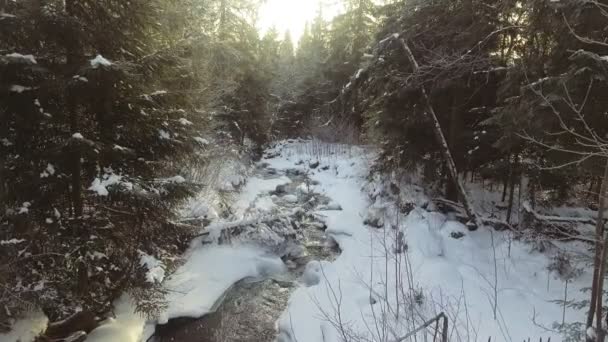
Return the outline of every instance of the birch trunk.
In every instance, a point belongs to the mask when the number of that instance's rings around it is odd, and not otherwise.
[[[607,161],[601,186],[598,196],[599,206],[598,211],[598,215],[596,223],[596,237],[593,282],[591,294],[590,307],[587,319],[587,329],[593,325],[594,314],[596,317],[597,341],[603,341],[605,335],[601,329],[602,319],[602,296],[603,280],[606,270],[605,266],[606,260],[604,229],[604,212],[606,208],[606,200],[608,189],[608,161]],[[594,341],[588,337],[587,341]]]
[[[432,126],[436,139],[441,151],[447,168],[453,182],[462,200],[464,208],[470,220],[469,225],[472,224],[477,228],[483,226],[481,221],[475,212],[471,201],[461,180],[453,158],[442,130],[441,126],[425,88],[421,86],[421,91],[425,106],[426,111],[432,122]],[[419,72],[419,66],[411,50],[404,39],[399,39],[403,49],[410,62],[414,72]]]

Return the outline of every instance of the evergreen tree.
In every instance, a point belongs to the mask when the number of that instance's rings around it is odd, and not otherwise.
[[[162,50],[163,44],[152,38],[167,33],[157,28],[158,3],[151,1],[71,1],[61,2],[12,1],[2,8],[0,51],[0,99],[2,175],[2,207],[6,209],[0,217],[0,241],[10,241],[0,254],[3,264],[0,281],[12,295],[0,298],[5,309],[0,316],[3,322],[27,308],[22,303],[42,307],[51,320],[58,320],[80,309],[102,315],[108,312],[114,299],[126,290],[149,295],[135,296],[150,303],[150,293],[158,293],[157,284],[146,283],[139,261],[140,253],[148,253],[162,259],[178,253],[185,248],[192,232],[172,222],[175,206],[197,187],[178,176],[178,164],[167,159],[176,155],[185,156],[197,148],[197,131],[200,127],[193,109],[180,90],[188,87],[189,74],[183,74],[180,84],[159,76],[183,72],[186,68],[175,54]]]

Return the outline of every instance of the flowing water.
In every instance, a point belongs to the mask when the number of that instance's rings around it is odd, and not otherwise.
[[[297,257],[284,257],[288,272],[263,279],[246,278],[234,284],[216,304],[214,311],[198,319],[188,318],[172,319],[167,325],[157,326],[154,340],[160,342],[168,341],[191,342],[267,342],[274,341],[277,333],[275,323],[286,307],[291,293],[299,285],[298,280],[302,274],[307,263],[313,260],[333,260],[340,252],[334,240],[324,233],[325,226],[320,216],[313,211],[331,202],[328,198],[309,190],[311,182],[306,173],[300,170],[275,170],[262,163],[256,170],[255,177],[267,179],[274,178],[284,175],[290,178],[292,182],[275,190],[275,194],[283,197],[275,197],[275,202],[280,208],[293,213],[290,219],[299,232],[296,242],[305,251]],[[280,201],[287,195],[297,196],[298,201]],[[295,208],[302,208],[302,210],[292,210]],[[306,189],[303,194],[302,189]]]

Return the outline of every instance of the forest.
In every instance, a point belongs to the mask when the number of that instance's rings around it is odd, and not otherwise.
[[[604,341],[608,330],[607,270],[608,160],[608,0],[299,0],[316,7],[300,33],[272,25],[259,29],[268,0],[0,0],[0,341],[277,341],[281,342],[436,341]],[[293,276],[282,304],[278,304],[267,335],[238,334],[239,326],[214,324],[214,309],[185,309],[194,295],[173,299],[184,289],[176,284],[189,270],[224,279],[222,267],[238,272],[220,289],[198,286],[212,303],[230,302],[230,291],[245,278],[271,279],[259,266],[277,262]],[[103,327],[120,321],[118,310],[128,295],[135,317],[143,317],[135,335],[104,335]],[[372,244],[352,245],[366,239],[381,239],[383,263],[367,262],[355,278],[347,263],[368,255]],[[315,230],[341,252],[310,252]],[[183,316],[211,327],[195,336],[184,337]],[[32,337],[15,336],[33,315],[42,317]],[[235,271],[253,259],[263,261],[252,274]],[[472,294],[479,283],[487,288],[479,300]],[[514,288],[535,293],[533,301],[527,294],[511,294]],[[371,282],[350,287],[354,278]],[[329,299],[312,299],[304,290]],[[517,301],[532,305],[523,311]],[[121,324],[112,330],[131,331]]]

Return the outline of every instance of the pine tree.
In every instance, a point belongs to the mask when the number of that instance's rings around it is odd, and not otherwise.
[[[139,253],[144,252],[160,258],[176,254],[186,247],[191,231],[172,222],[175,206],[198,186],[186,183],[169,157],[186,156],[197,148],[198,121],[182,90],[189,87],[189,76],[176,51],[165,51],[163,40],[153,38],[172,33],[160,31],[155,24],[159,13],[156,1],[71,1],[63,3],[11,2],[1,10],[0,31],[4,39],[0,43],[0,97],[2,176],[2,206],[8,208],[0,218],[0,241],[11,241],[0,255],[4,265],[0,282],[13,293],[0,299],[5,309],[0,317],[4,321],[25,308],[23,302],[42,307],[51,320],[64,318],[79,308],[103,315],[110,309],[112,301],[124,291],[143,289],[153,290],[155,285],[146,283],[139,265]],[[174,82],[168,77],[179,73],[183,76],[180,82]]]

